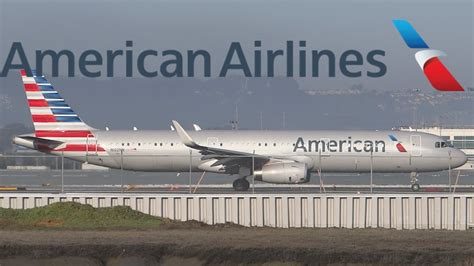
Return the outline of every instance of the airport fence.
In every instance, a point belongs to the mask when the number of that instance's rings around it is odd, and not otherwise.
[[[0,171],[0,188],[5,186],[5,179],[14,180],[24,178],[23,183],[27,187],[27,191],[19,192],[11,191],[0,194],[0,208],[24,209],[44,206],[55,202],[72,201],[91,205],[95,207],[127,206],[150,215],[182,221],[196,220],[208,224],[232,223],[245,226],[288,228],[365,228],[466,230],[474,227],[474,195],[469,193],[427,193],[422,194],[389,192],[384,194],[374,193],[353,193],[349,191],[339,194],[325,190],[329,187],[323,185],[325,173],[320,171],[306,193],[284,190],[278,192],[277,186],[255,192],[255,181],[250,177],[252,187],[248,193],[233,193],[230,185],[233,179],[226,179],[227,189],[214,194],[211,189],[203,194],[194,194],[203,177],[193,166],[197,160],[201,161],[201,155],[189,155],[189,170],[180,175],[170,174],[170,180],[180,179],[183,186],[176,190],[172,185],[166,193],[155,190],[138,192],[130,188],[127,184],[132,178],[155,178],[156,174],[146,177],[141,174],[130,176],[132,172],[122,169],[95,168],[63,157],[31,154],[32,155],[0,155],[5,170]],[[81,183],[93,181],[102,187],[100,191],[81,190]],[[127,158],[140,159],[166,160],[167,156],[127,156]],[[372,175],[367,175],[364,184],[368,188],[367,192],[373,192]],[[110,187],[119,189],[104,190],[102,185],[108,180]],[[30,184],[34,183],[42,187],[35,190]],[[118,161],[123,162],[125,157],[122,153]],[[52,184],[42,184],[44,180]]]
[[[474,228],[474,194],[468,194],[370,194],[285,194],[279,195],[257,194],[191,195],[182,194],[158,195],[135,194],[131,193],[119,194],[70,193],[64,194],[44,193],[40,194],[22,193],[0,193],[0,208],[25,209],[43,206],[57,202],[77,202],[97,207],[128,206],[135,210],[151,215],[181,221],[196,220],[210,225],[230,223],[250,227],[299,228],[367,228],[404,229],[426,229],[466,230]]]

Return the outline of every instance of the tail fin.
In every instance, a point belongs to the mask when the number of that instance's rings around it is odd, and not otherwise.
[[[94,130],[83,122],[79,117],[64,100],[48,81],[42,76],[37,76],[36,71],[32,70],[32,75],[27,75],[26,70],[21,70],[21,74],[35,130],[35,137],[52,139],[59,138],[85,138],[93,136],[91,131]]]

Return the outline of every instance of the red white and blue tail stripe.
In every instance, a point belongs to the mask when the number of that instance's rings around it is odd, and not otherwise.
[[[35,137],[52,139],[61,138],[85,138],[93,136],[91,127],[84,123],[80,118],[71,108],[48,81],[42,76],[36,75],[36,71],[32,70],[32,75],[27,75],[26,71],[22,69],[21,74],[35,130]]]
[[[97,142],[96,136],[94,134],[94,129],[86,124],[82,120],[65,101],[48,81],[42,76],[36,74],[36,71],[32,70],[30,76],[25,70],[21,70],[21,74],[35,130],[35,148],[42,151],[54,153],[65,152],[69,152],[69,154],[81,155],[93,152],[106,152]],[[55,141],[53,146],[42,144]],[[63,143],[59,145],[56,143]]]

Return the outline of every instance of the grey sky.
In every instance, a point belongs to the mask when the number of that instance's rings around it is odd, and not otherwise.
[[[321,77],[317,78],[296,78],[299,89],[310,90],[347,89],[356,84],[363,84],[365,89],[386,90],[405,88],[419,88],[427,92],[432,90],[414,59],[414,50],[407,47],[391,23],[391,19],[404,18],[411,22],[431,48],[445,51],[449,57],[441,59],[464,87],[473,87],[473,53],[474,49],[473,18],[473,0],[439,1],[235,1],[32,1],[0,0],[0,62],[3,63],[12,42],[21,40],[31,61],[33,50],[54,50],[69,49],[79,53],[87,49],[125,49],[125,40],[133,40],[135,50],[154,49],[158,50],[175,49],[182,51],[189,49],[206,49],[212,54],[214,78],[231,42],[238,41],[243,45],[247,55],[252,56],[253,40],[262,40],[262,49],[285,49],[285,40],[307,40],[307,50],[330,49],[337,53],[350,49],[356,49],[365,52],[375,49],[386,50],[386,55],[383,61],[387,66],[387,74],[381,78],[347,78],[336,72],[336,78]],[[17,75],[11,73],[7,78],[0,78],[0,94],[12,95],[16,89],[8,84],[16,84]],[[364,64],[366,71],[371,65]],[[180,82],[170,78],[171,83]],[[278,66],[286,65],[282,61]],[[283,74],[281,69],[276,73]],[[19,104],[13,104],[14,109]]]

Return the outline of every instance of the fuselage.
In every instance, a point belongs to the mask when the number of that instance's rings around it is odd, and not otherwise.
[[[248,130],[234,131],[202,130],[189,133],[195,141],[201,145],[280,159],[306,163],[310,171],[339,172],[418,172],[440,171],[458,167],[464,164],[467,159],[463,152],[447,145],[443,139],[434,135],[418,132],[384,131],[255,131]],[[175,172],[188,171],[191,165],[192,171],[206,171],[233,174],[218,166],[211,166],[213,162],[198,152],[184,145],[175,131],[156,131],[138,130],[136,131],[94,131],[90,137],[80,139],[54,138],[67,144],[58,149],[42,151],[93,164],[113,168],[138,171]],[[20,146],[22,141],[16,141]]]
[[[199,130],[188,133],[176,120],[171,121],[176,131],[100,131],[88,126],[66,102],[46,78],[35,71],[21,70],[21,75],[35,133],[15,137],[14,142],[25,147],[96,165],[125,170],[165,172],[200,171],[240,175],[233,183],[234,189],[244,191],[250,187],[246,178],[252,175],[255,180],[272,183],[291,184],[309,182],[311,172],[347,172],[351,173],[368,172],[416,172],[439,171],[458,167],[464,164],[468,158],[463,152],[452,147],[448,143],[438,136],[417,132],[385,131],[225,131]]]

